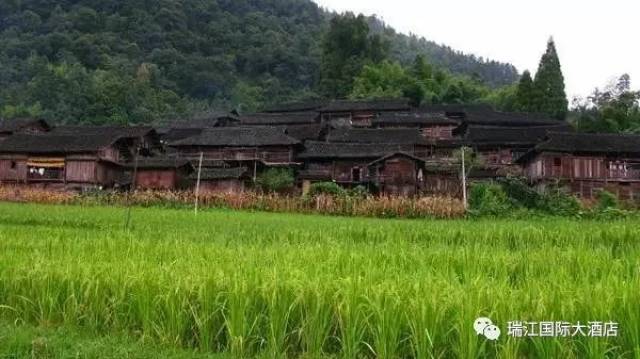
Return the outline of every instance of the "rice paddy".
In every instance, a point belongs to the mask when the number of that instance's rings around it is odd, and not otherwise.
[[[467,358],[490,357],[513,358],[640,358],[640,220],[634,219],[607,222],[554,219],[516,220],[384,220],[210,210],[195,216],[192,211],[148,208],[133,208],[131,227],[124,229],[125,213],[123,208],[0,204],[0,320],[18,327],[58,328],[97,337],[126,337],[132,340],[209,355],[223,355],[235,358]],[[506,332],[509,321],[619,322],[618,335],[598,338],[580,335],[561,337],[513,337]],[[496,342],[476,334],[472,324],[477,317],[490,317],[503,333]]]

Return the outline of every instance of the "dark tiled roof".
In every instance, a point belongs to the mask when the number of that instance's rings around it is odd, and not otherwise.
[[[318,110],[321,112],[340,112],[363,111],[371,111],[375,112],[386,111],[406,111],[410,110],[409,101],[406,99],[381,99],[379,100],[362,101],[354,100],[338,100],[330,102],[328,105]]]
[[[117,135],[89,134],[80,136],[73,134],[55,134],[48,133],[31,135],[23,134],[17,134],[9,137],[0,143],[0,153],[25,153],[36,154],[59,153],[77,153],[94,152],[113,144],[122,137]]]
[[[550,132],[547,141],[543,142],[536,146],[536,150],[541,151],[584,153],[621,154],[640,154],[640,135],[602,134],[570,133]]]
[[[294,112],[298,112],[315,111],[327,105],[329,101],[323,100],[310,100],[312,101],[295,102],[287,103],[271,107],[265,110],[264,112],[272,112],[279,113]]]
[[[293,125],[285,126],[284,130],[287,135],[300,141],[313,140],[319,140],[322,136],[323,130],[323,126],[319,124],[314,124],[310,125]]]
[[[566,124],[560,121],[555,120],[543,115],[538,114],[520,113],[512,113],[492,111],[479,111],[477,112],[467,112],[464,122],[468,124],[485,125],[508,126],[516,127],[517,126],[549,126]]]
[[[197,113],[186,119],[181,119],[170,122],[166,127],[178,129],[203,128],[210,128],[219,126],[222,121],[225,120],[238,121],[237,116],[228,112],[214,111],[203,112]]]
[[[521,163],[525,162],[534,157],[536,153],[547,152],[553,152],[578,154],[619,155],[623,155],[640,156],[640,135],[602,134],[573,133],[559,132],[550,132],[545,141],[540,143],[518,160]]]
[[[299,141],[284,134],[283,130],[273,127],[230,127],[226,128],[206,129],[199,135],[191,137],[171,143],[170,146],[178,147],[185,146],[203,146],[222,147],[263,146],[288,145],[298,144]]]
[[[11,133],[15,132],[27,127],[32,126],[40,126],[45,129],[49,129],[49,126],[46,121],[38,119],[26,118],[20,118],[16,119],[0,119],[0,132]]]
[[[262,126],[269,125],[279,125],[302,124],[313,124],[317,123],[318,114],[315,112],[292,112],[290,113],[258,113],[242,115],[240,117],[240,121],[242,125],[258,125]]]
[[[337,129],[330,132],[327,137],[328,142],[384,144],[396,144],[419,145],[427,145],[428,143],[419,130],[411,129]]]
[[[138,169],[175,169],[185,167],[193,168],[190,161],[183,159],[176,158],[170,157],[146,157],[142,158],[138,158],[137,160],[127,164],[127,167],[132,169],[136,167],[136,164]]]
[[[459,121],[450,118],[441,113],[417,112],[405,112],[403,113],[384,113],[380,115],[372,121],[373,125],[394,125],[417,126],[442,125],[458,125]]]
[[[422,163],[425,163],[425,160],[417,157],[411,154],[403,152],[395,152],[397,153],[392,153],[384,156],[369,163],[369,167],[377,163],[385,161],[388,159],[398,157],[403,157],[408,158],[414,161]]]
[[[237,167],[235,168],[203,168],[200,175],[201,180],[211,180],[234,179],[238,179],[244,176],[247,172],[247,167]],[[190,179],[197,180],[198,176],[197,170],[190,175]]]
[[[165,133],[160,136],[162,141],[168,143],[199,135],[202,133],[203,129],[199,128],[171,128]]]
[[[464,127],[465,132],[463,136],[463,140],[465,144],[473,146],[519,146],[532,147],[546,138],[547,134],[552,131],[559,132],[569,132],[573,131],[572,127],[567,124],[562,125],[550,126],[514,127],[501,127],[472,125]]]
[[[354,158],[375,159],[393,153],[401,152],[414,153],[414,145],[408,145],[374,144],[334,143],[308,141],[305,144],[305,151],[301,153],[298,157],[303,159],[308,158]]]
[[[52,129],[50,133],[54,135],[83,136],[89,136],[100,135],[110,137],[112,136],[122,138],[137,138],[146,136],[155,132],[154,128],[149,126],[57,126]]]

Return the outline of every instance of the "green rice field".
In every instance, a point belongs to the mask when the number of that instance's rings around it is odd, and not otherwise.
[[[60,357],[95,357],[121,349],[120,357],[253,358],[640,358],[640,220],[630,219],[606,222],[557,219],[507,220],[382,220],[213,210],[194,215],[193,211],[147,208],[133,208],[130,229],[125,229],[125,208],[0,204],[0,357]],[[617,335],[598,337],[585,335],[545,337],[516,337],[507,334],[509,321],[618,322]],[[475,333],[473,325],[477,317],[489,317],[503,333],[495,342]]]

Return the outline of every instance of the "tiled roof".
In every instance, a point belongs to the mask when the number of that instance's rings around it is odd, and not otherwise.
[[[291,145],[298,144],[299,141],[286,135],[282,130],[272,127],[231,127],[225,128],[206,129],[199,135],[187,138],[171,143],[170,146],[178,147],[185,146],[202,146],[223,147],[260,146]]]
[[[550,126],[514,127],[507,127],[485,126],[471,125],[464,128],[463,142],[468,145],[475,146],[519,146],[532,147],[546,138],[549,132],[573,132],[572,127],[567,124],[562,125]]]
[[[261,126],[276,125],[306,124],[313,124],[317,123],[318,113],[314,112],[293,112],[289,113],[259,113],[240,115],[240,121],[242,125],[257,125]]]
[[[0,132],[11,133],[18,131],[26,127],[37,125],[41,126],[46,129],[50,128],[46,121],[38,119],[26,118],[19,118],[17,119],[0,119]]]
[[[398,113],[383,113],[372,120],[372,125],[393,125],[416,126],[415,127],[433,125],[458,125],[459,121],[450,118],[441,113],[419,112],[400,112]]]
[[[301,153],[298,157],[302,159],[319,158],[354,158],[375,159],[393,153],[401,152],[414,153],[414,145],[376,144],[333,143],[309,141],[305,142],[305,151]]]
[[[328,133],[327,142],[355,143],[386,144],[428,145],[428,143],[417,128],[399,129],[335,129]]]
[[[340,112],[363,111],[370,111],[374,112],[387,111],[406,111],[410,110],[409,101],[406,99],[382,99],[378,100],[371,100],[367,101],[361,100],[338,100],[330,102],[328,105],[318,110],[321,112]]]
[[[27,153],[36,154],[59,153],[75,153],[94,152],[113,144],[122,136],[111,134],[89,134],[80,136],[73,134],[56,134],[46,133],[44,134],[17,134],[9,137],[0,143],[0,153]]]

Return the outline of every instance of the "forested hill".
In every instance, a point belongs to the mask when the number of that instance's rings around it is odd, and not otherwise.
[[[0,116],[11,117],[33,114],[67,122],[145,122],[161,117],[174,117],[203,108],[233,106],[241,104],[251,107],[316,95],[319,78],[322,37],[333,15],[307,0],[4,0],[0,4]],[[426,54],[429,61],[453,72],[469,75],[495,86],[514,82],[519,74],[510,64],[484,61],[427,41],[399,34],[372,19],[372,29],[390,40],[391,54],[400,63],[409,63],[419,53]]]

